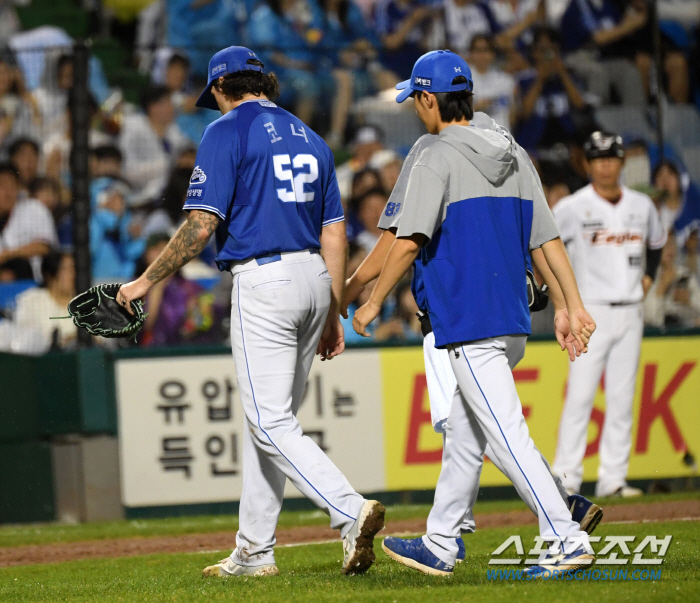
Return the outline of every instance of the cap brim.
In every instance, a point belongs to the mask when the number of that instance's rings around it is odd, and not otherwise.
[[[410,80],[406,80],[396,85],[396,89],[401,91],[396,98],[396,103],[402,103],[415,91],[410,88],[409,83],[410,85]]]
[[[211,91],[211,85],[210,83],[201,94],[198,99],[196,103],[196,107],[206,108],[214,110],[219,110],[219,107]]]

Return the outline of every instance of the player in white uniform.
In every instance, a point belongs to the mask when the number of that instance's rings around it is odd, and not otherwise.
[[[216,230],[218,268],[233,274],[231,339],[238,385],[245,417],[243,444],[243,482],[236,547],[230,556],[203,570],[204,577],[267,576],[279,574],[274,555],[275,533],[287,478],[301,492],[329,515],[332,527],[341,531],[345,554],[342,570],[345,574],[362,574],[374,563],[373,538],[384,524],[384,508],[379,502],[364,499],[312,439],[304,435],[296,415],[301,403],[315,352],[328,360],[344,351],[344,337],[337,310],[344,283],[347,247],[343,212],[330,149],[315,132],[270,100],[280,93],[276,75],[263,73],[263,64],[250,49],[232,46],[216,53],[209,62],[209,82],[197,105],[220,110],[224,115],[208,126],[202,138],[184,209],[190,216],[142,277],[121,287],[117,300],[124,304],[144,296],[153,284],[171,274],[200,252]]]
[[[430,318],[435,334],[435,346],[449,349],[450,362],[458,384],[448,419],[447,447],[455,457],[443,465],[438,487],[443,492],[430,513],[426,537],[410,540],[386,538],[382,548],[395,560],[433,575],[451,575],[458,553],[456,538],[463,523],[466,503],[474,499],[487,442],[520,495],[537,509],[541,536],[552,544],[548,557],[528,575],[541,576],[545,566],[562,571],[588,565],[592,557],[587,534],[582,532],[558,494],[553,478],[529,436],[510,369],[522,358],[530,321],[524,275],[529,245],[546,230],[555,233],[542,247],[549,265],[565,294],[571,331],[583,353],[596,325],[582,305],[571,267],[552,218],[536,194],[540,186],[532,172],[517,160],[511,140],[498,133],[468,126],[473,118],[470,71],[466,61],[448,51],[433,51],[417,61],[410,80],[399,85],[398,103],[415,94],[415,109],[430,133],[440,135],[435,143],[419,155],[412,170],[398,231],[369,301],[354,313],[353,328],[363,335],[367,326],[378,314],[384,299],[420,253]]]
[[[447,422],[457,382],[451,367],[448,350],[435,348],[435,337],[429,323],[422,272],[422,265],[418,260],[414,265],[412,289],[422,316],[421,320],[424,333],[423,351],[432,422],[435,432],[443,434],[443,457],[449,459],[447,432]],[[367,284],[378,277],[399,226],[411,171],[419,155],[439,138],[435,135],[425,134],[414,144],[405,160],[398,180],[388,201],[378,226],[385,231],[376,246],[347,281],[343,297],[343,314],[347,319],[347,308],[358,296]],[[542,251],[538,247],[531,252],[535,265],[546,278],[550,291],[551,300],[557,310],[555,321],[555,330],[562,349],[568,348],[571,360],[577,356],[571,344],[566,343],[568,323],[564,298],[554,276],[549,269]],[[553,476],[560,495],[571,511],[573,519],[581,525],[581,529],[591,534],[602,518],[603,512],[599,506],[579,495],[570,496],[558,478]],[[519,159],[536,175],[535,170],[527,154],[513,139],[509,132],[484,113],[474,113],[471,125],[498,132],[510,139]],[[472,533],[476,530],[472,509],[474,501],[465,502],[465,519],[461,529],[462,534]],[[503,473],[498,460],[487,445],[485,453]],[[458,541],[459,550],[458,561],[463,560],[465,553],[464,544],[460,537]],[[543,237],[535,242],[535,246],[545,242],[549,239],[546,232]],[[537,507],[531,506],[533,513],[537,515]],[[542,456],[543,461],[549,467],[547,460]],[[531,499],[525,499],[527,505]]]
[[[626,485],[633,420],[633,400],[643,333],[642,300],[652,283],[667,236],[652,200],[648,196],[618,184],[624,162],[624,151],[620,136],[597,132],[592,134],[585,147],[591,184],[562,200],[554,208],[553,213],[569,253],[584,302],[597,323],[596,342],[588,354],[570,365],[567,393],[560,424],[557,450],[553,469],[570,493],[579,492],[582,483],[587,431],[594,399],[601,377],[605,373],[606,412],[600,440],[597,496],[638,496],[642,491]]]

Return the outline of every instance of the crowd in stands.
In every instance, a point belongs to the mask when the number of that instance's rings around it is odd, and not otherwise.
[[[484,111],[509,130],[534,159],[551,206],[587,183],[582,143],[599,126],[598,111],[613,105],[637,111],[651,133],[656,99],[665,107],[694,107],[700,96],[700,65],[697,39],[700,5],[694,0],[658,0],[661,78],[654,78],[654,22],[650,4],[642,0],[149,0],[138,2],[103,1],[96,35],[110,35],[130,51],[130,63],[149,79],[135,104],[110,81],[111,74],[94,54],[89,61],[91,244],[93,282],[127,281],[141,272],[184,219],[182,208],[202,131],[219,114],[195,106],[212,52],[232,44],[249,45],[280,79],[282,95],[278,102],[323,134],[338,159],[337,171],[350,243],[349,273],[359,264],[381,235],[377,223],[396,181],[408,148],[390,143],[391,136],[352,109],[361,98],[386,99],[397,82],[410,77],[413,62],[428,49],[449,48],[464,55],[473,70],[475,111]],[[48,315],[59,316],[73,293],[71,162],[74,68],[71,39],[61,28],[46,26],[24,31],[14,11],[32,0],[0,0],[0,282],[39,286],[19,294],[8,304],[0,294],[0,349],[15,349],[18,333],[33,330],[32,346],[42,350],[75,346],[75,330],[70,321],[47,321]],[[624,182],[652,194],[667,228],[676,233],[665,250],[659,276],[644,305],[649,326],[700,326],[700,269],[697,228],[700,221],[700,190],[690,179],[681,149],[668,142],[662,149],[638,131],[621,131],[629,149]],[[227,342],[228,281],[215,270],[212,246],[200,258],[154,288],[146,301],[149,317],[139,345]],[[371,340],[420,342],[421,336],[408,281],[401,282],[374,326]],[[353,304],[345,327],[348,341],[360,340],[351,327]],[[392,111],[410,113],[411,107],[392,106]],[[89,9],[96,3],[75,1]]]

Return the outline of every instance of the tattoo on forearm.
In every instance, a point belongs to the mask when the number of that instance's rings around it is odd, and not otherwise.
[[[167,246],[146,272],[146,278],[150,281],[157,283],[176,271],[202,251],[207,244],[210,237],[217,227],[221,220],[215,215],[206,211],[193,210],[184,224],[180,227]]]

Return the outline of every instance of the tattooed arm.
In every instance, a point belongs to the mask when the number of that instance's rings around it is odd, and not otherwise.
[[[144,297],[152,286],[175,272],[203,250],[221,220],[215,214],[199,210],[192,210],[185,221],[158,257],[139,278],[122,286],[116,300],[131,312],[130,302]]]

